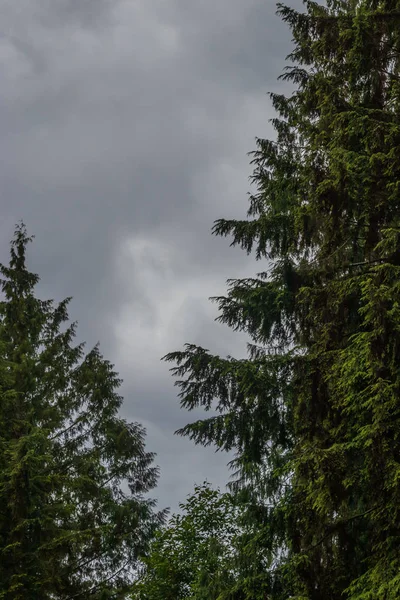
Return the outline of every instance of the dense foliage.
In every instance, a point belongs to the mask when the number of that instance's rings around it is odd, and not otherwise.
[[[0,598],[7,600],[81,600],[125,597],[133,578],[138,555],[143,552],[161,516],[154,513],[152,502],[143,495],[156,484],[157,469],[152,466],[153,455],[144,450],[144,431],[140,425],[126,422],[117,415],[122,400],[118,393],[120,382],[110,363],[103,358],[97,347],[84,356],[83,345],[73,345],[76,325],[68,323],[68,299],[55,306],[52,301],[41,301],[34,295],[38,278],[26,268],[26,250],[29,239],[23,226],[18,226],[11,247],[11,258],[8,266],[0,266],[2,294],[0,312]]]
[[[216,600],[222,591],[234,583],[234,572],[231,568],[234,554],[234,541],[239,531],[238,516],[231,494],[222,494],[206,483],[201,486],[195,486],[194,494],[180,505],[181,513],[173,515],[166,526],[160,529],[151,545],[150,552],[145,562],[142,575],[138,581],[133,596],[134,600],[179,600],[183,599],[202,600]]]
[[[271,94],[277,116],[273,121],[277,137],[274,141],[260,140],[253,158],[256,193],[251,197],[247,220],[218,220],[213,231],[218,235],[232,235],[233,242],[263,261],[264,269],[257,278],[231,281],[226,297],[217,298],[221,321],[252,336],[247,359],[222,358],[193,345],[171,354],[183,408],[214,407],[218,415],[187,425],[180,433],[199,443],[236,451],[236,486],[247,497],[248,516],[258,528],[258,535],[246,541],[242,551],[254,568],[241,575],[221,598],[321,600],[394,600],[400,597],[400,59],[400,0],[327,0],[325,5],[306,0],[304,14],[282,5],[278,11],[293,33],[294,47],[284,78],[296,87],[290,96]]]

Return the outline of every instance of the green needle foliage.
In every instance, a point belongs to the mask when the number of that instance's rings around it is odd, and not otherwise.
[[[265,267],[257,278],[231,281],[226,297],[217,298],[221,321],[252,336],[248,358],[240,360],[218,357],[192,344],[165,357],[178,365],[172,370],[178,381],[182,406],[190,410],[195,407],[214,408],[218,415],[187,425],[180,433],[199,443],[236,451],[236,487],[251,500],[247,518],[258,524],[258,535],[243,541],[242,552],[251,568],[244,572],[224,597],[279,600],[397,600],[400,596],[400,4],[399,0],[327,0],[324,5],[306,0],[304,14],[279,4],[279,13],[292,30],[294,49],[283,78],[295,87],[290,96],[271,94],[277,117],[272,120],[276,133],[275,141],[259,140],[253,158],[256,193],[251,197],[247,220],[218,220],[213,231],[218,235],[232,235],[232,242],[264,261]]]
[[[157,481],[157,469],[152,465],[153,455],[144,450],[144,429],[138,424],[126,422],[117,415],[123,399],[117,394],[120,381],[111,364],[103,358],[97,346],[85,356],[82,345],[73,345],[76,324],[68,324],[68,299],[55,306],[52,301],[41,301],[34,294],[39,277],[26,268],[26,248],[30,240],[22,224],[16,230],[11,246],[11,258],[8,266],[0,266],[3,296],[0,307],[0,597],[5,600],[95,600],[125,597],[133,578],[135,566],[161,516],[153,512],[154,503],[143,496]]]

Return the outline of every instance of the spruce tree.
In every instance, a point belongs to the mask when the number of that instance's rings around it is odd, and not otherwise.
[[[309,600],[394,600],[400,597],[400,102],[400,0],[327,0],[325,5],[306,0],[304,13],[279,4],[279,13],[292,30],[294,49],[283,78],[294,85],[294,93],[270,95],[278,117],[272,119],[276,140],[259,140],[253,158],[256,193],[251,196],[247,220],[218,220],[213,231],[218,235],[231,235],[235,243],[264,262],[264,269],[257,278],[231,281],[227,295],[217,299],[221,321],[252,336],[246,359],[221,358],[193,345],[165,357],[178,365],[174,368],[183,408],[214,407],[219,415],[187,425],[181,432],[199,443],[236,451],[237,485],[246,495],[248,518],[255,519],[264,534],[243,542],[243,554],[253,566],[236,588],[238,597]],[[263,561],[251,560],[261,554]]]
[[[122,400],[118,392],[120,381],[111,364],[103,358],[97,346],[85,355],[83,345],[73,345],[76,325],[68,323],[68,298],[56,306],[53,301],[42,301],[35,296],[35,287],[40,279],[26,268],[26,250],[30,239],[24,226],[19,225],[11,245],[11,258],[8,266],[0,265],[2,294],[0,311],[0,598],[7,600],[82,600],[126,597],[133,577],[138,556],[144,551],[160,516],[155,513],[152,502],[144,495],[156,484],[157,470],[152,464],[154,455],[145,451],[143,429],[139,424],[125,422],[118,413]]]

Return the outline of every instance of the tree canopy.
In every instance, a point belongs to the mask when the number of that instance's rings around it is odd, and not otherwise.
[[[234,553],[234,540],[238,533],[239,513],[230,494],[213,489],[207,482],[200,486],[196,485],[193,494],[183,503],[179,503],[180,513],[174,514],[166,525],[160,529],[151,545],[149,554],[145,560],[143,572],[137,583],[133,596],[134,600],[216,600],[229,583],[234,583],[233,559]]]
[[[83,344],[73,345],[76,326],[68,322],[68,298],[58,304],[38,299],[34,289],[40,278],[28,270],[26,264],[27,245],[31,241],[24,226],[19,225],[12,240],[9,266],[0,265],[2,296],[0,306],[0,597],[6,600],[75,600],[123,598],[130,588],[139,555],[146,550],[148,541],[163,515],[154,512],[154,503],[145,494],[155,486],[158,472],[153,463],[153,454],[145,450],[143,428],[137,423],[128,423],[118,415],[122,400],[118,392],[120,381],[111,364],[103,358],[97,346],[85,355]]]
[[[277,115],[272,121],[277,136],[272,140],[259,139],[253,156],[255,193],[251,196],[247,220],[217,220],[213,233],[227,237],[263,263],[259,277],[230,281],[226,296],[215,298],[220,310],[219,320],[234,329],[247,332],[251,339],[247,358],[220,357],[192,344],[165,357],[173,363],[183,409],[214,407],[218,415],[189,424],[179,432],[197,442],[235,451],[236,488],[252,498],[250,517],[258,524],[260,534],[246,544],[247,556],[253,558],[254,572],[231,588],[232,598],[283,600],[342,600],[394,600],[400,597],[400,515],[399,511],[400,425],[400,237],[400,4],[398,0],[327,0],[324,5],[306,0],[304,13],[279,4],[279,14],[292,30],[294,49],[282,78],[294,86],[292,94],[270,94]]]

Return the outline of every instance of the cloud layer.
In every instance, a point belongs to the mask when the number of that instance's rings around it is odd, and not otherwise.
[[[177,0],[3,0],[0,9],[0,177],[2,193],[0,250],[4,262],[14,223],[22,217],[37,239],[32,249],[32,268],[41,275],[41,295],[58,298],[74,295],[70,316],[80,322],[79,335],[91,345],[100,339],[103,351],[124,378],[125,414],[146,424],[149,449],[157,451],[162,475],[157,493],[161,506],[178,504],[194,485],[206,478],[222,485],[227,479],[226,457],[173,436],[173,431],[192,417],[179,409],[173,382],[159,357],[190,340],[223,354],[243,353],[245,339],[212,322],[216,314],[207,297],[224,292],[226,279],[255,271],[256,265],[226,241],[210,237],[211,222],[220,217],[244,216],[247,206],[249,160],[246,153],[254,148],[254,137],[271,134],[267,119],[273,115],[265,92],[281,87],[276,81],[290,49],[289,33],[275,14],[275,3],[258,0],[204,0],[200,3]]]

